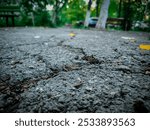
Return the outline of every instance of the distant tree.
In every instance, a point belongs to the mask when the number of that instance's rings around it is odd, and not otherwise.
[[[59,13],[60,21],[62,24],[67,24],[65,23],[70,24],[74,24],[78,21],[82,21],[85,20],[85,16],[87,8],[86,10],[86,4],[85,0],[69,0],[66,7],[62,9],[63,10]]]
[[[34,12],[35,13],[42,12],[40,11],[46,10],[47,0],[39,0],[41,1],[37,0],[21,0],[20,4],[22,8],[22,10],[26,13]]]
[[[122,5],[122,0],[120,0],[119,3],[118,16],[119,19],[121,17]]]
[[[100,1],[102,0],[96,0],[96,17],[100,16],[99,15],[99,13]]]
[[[48,4],[52,6],[53,7],[52,12],[53,12],[52,15],[52,23],[56,25],[58,24],[59,18],[59,14],[62,10],[67,4],[68,2],[68,0],[47,0]]]
[[[38,25],[46,25],[46,23],[48,26],[48,17],[45,16],[48,16],[48,13],[46,9],[46,5],[48,4],[47,0],[20,0],[20,4],[22,16],[23,22],[22,20],[23,24],[25,21],[25,24],[30,25],[32,24],[33,26]],[[45,22],[41,22],[44,21],[45,21]],[[47,21],[47,23],[46,22]]]
[[[22,0],[0,0],[0,5],[8,5],[13,4],[17,4]]]
[[[132,25],[133,22],[138,21],[144,21],[147,16],[149,17],[148,11],[149,9],[148,7],[150,0],[123,0],[123,9],[124,25],[124,30],[126,30],[126,31],[131,29]]]
[[[132,14],[131,5],[131,0],[125,0],[127,1],[123,1],[123,12],[124,16],[123,14],[124,19],[123,30],[127,31],[131,29],[131,20],[132,22],[131,18]]]
[[[102,4],[99,17],[98,21],[96,25],[96,28],[101,29],[105,29],[106,25],[106,23],[108,16],[108,11],[110,3],[110,0],[104,0]]]
[[[148,19],[150,23],[150,0],[147,0],[146,4],[146,8],[145,9],[144,14],[149,17]]]
[[[32,18],[33,25],[34,23],[34,15],[38,13],[39,11],[39,13],[47,11],[46,10],[46,6],[49,5],[52,7],[52,13],[51,20],[54,25],[57,25],[59,20],[59,14],[66,5],[68,1],[69,0],[21,0],[21,3],[23,11],[28,14],[31,14]]]
[[[88,27],[89,23],[90,13],[91,15],[91,10],[92,0],[89,0],[87,9],[86,16],[84,24],[85,27]]]

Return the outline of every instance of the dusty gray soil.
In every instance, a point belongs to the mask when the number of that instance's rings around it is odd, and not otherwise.
[[[112,31],[81,30],[60,28],[56,29],[42,28],[1,28],[0,31],[0,112],[150,112],[150,51],[140,50],[138,46],[142,43],[150,43],[148,39],[149,35],[148,33]],[[122,39],[121,36],[128,37],[134,37],[136,40],[130,40]],[[72,32],[76,35],[72,37],[68,35]]]

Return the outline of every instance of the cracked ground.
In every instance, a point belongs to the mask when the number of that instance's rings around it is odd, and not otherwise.
[[[1,28],[0,31],[0,112],[77,112],[124,112],[150,112],[150,51],[143,50],[139,49],[139,45],[143,43],[150,44],[149,33],[137,32],[109,31],[86,30],[63,28],[54,29],[46,28]],[[121,37],[134,37],[134,39],[124,39]]]

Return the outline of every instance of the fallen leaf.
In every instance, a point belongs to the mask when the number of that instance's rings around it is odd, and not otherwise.
[[[77,35],[74,33],[70,33],[69,36],[71,37],[75,37]]]
[[[150,44],[142,44],[138,47],[141,49],[146,50],[150,50]]]

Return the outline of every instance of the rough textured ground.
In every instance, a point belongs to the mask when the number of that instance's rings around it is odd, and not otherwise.
[[[140,50],[138,46],[142,43],[150,43],[148,39],[148,33],[112,31],[81,30],[73,29],[66,29],[60,28],[56,29],[42,28],[1,28],[0,31],[0,112],[150,112],[150,51]],[[134,37],[136,40],[130,40],[122,39],[121,36],[128,37]],[[75,36],[71,34],[73,36],[69,36],[70,33],[75,33]]]

